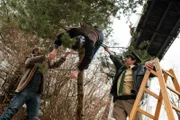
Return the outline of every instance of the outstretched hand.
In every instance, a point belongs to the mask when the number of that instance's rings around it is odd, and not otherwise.
[[[72,50],[70,51],[65,53],[64,56],[65,57],[66,57],[70,54],[76,51]]]
[[[78,70],[76,70],[72,72],[69,77],[73,79],[76,79],[80,71]]]
[[[53,50],[49,55],[49,60],[51,60],[55,58],[57,53],[57,49],[53,49]]]

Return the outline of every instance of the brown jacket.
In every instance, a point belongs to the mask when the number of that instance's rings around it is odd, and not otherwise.
[[[92,60],[92,58],[94,54],[94,50],[96,42],[101,38],[100,36],[100,32],[98,30],[89,28],[87,27],[81,27],[77,28],[72,28],[69,30],[67,32],[71,38],[74,38],[78,36],[83,36],[85,37],[85,41],[83,47],[85,50],[85,54],[81,62],[79,63],[78,68],[80,71],[84,71],[83,70],[88,68],[89,65]],[[54,43],[56,49],[63,44],[62,41],[64,33],[62,33],[58,35],[57,38]],[[72,49],[76,50],[78,48],[74,47],[77,45],[75,44],[76,45],[72,46]],[[77,43],[79,42],[75,42]]]
[[[22,77],[18,86],[15,91],[16,93],[17,91],[17,93],[22,91],[28,84],[35,73],[35,72],[37,68],[38,64],[42,64],[43,65],[43,69],[46,70],[49,68],[53,68],[58,67],[67,59],[63,57],[61,58],[51,66],[47,63],[50,63],[45,61],[45,57],[43,55],[39,56],[30,55],[32,56],[28,57],[26,61],[25,62],[25,71]],[[46,73],[43,73],[42,82],[40,88],[41,86],[40,91],[40,93],[43,93],[44,89],[45,77],[44,77]]]

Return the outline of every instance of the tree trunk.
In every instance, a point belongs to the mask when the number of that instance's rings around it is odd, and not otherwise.
[[[78,93],[78,97],[77,100],[78,98],[77,109],[77,119],[75,120],[83,120],[83,100],[84,96],[83,85],[83,81],[84,71],[83,71],[79,73],[77,81],[77,84],[78,88],[77,86]]]
[[[84,71],[82,71],[78,74],[77,83],[77,88],[78,96],[77,99],[78,99],[77,103],[78,101],[77,106],[77,111],[75,112],[77,112],[76,116],[77,114],[76,120],[83,120],[83,108],[84,104],[83,106],[84,96],[83,83],[84,75]],[[80,49],[78,53],[79,53],[79,64],[81,62],[84,56],[85,52],[85,50],[84,49]]]

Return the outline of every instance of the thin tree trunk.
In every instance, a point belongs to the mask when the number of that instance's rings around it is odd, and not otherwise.
[[[77,99],[78,99],[77,103],[78,101],[77,106],[77,111],[75,112],[77,112],[76,116],[77,114],[76,120],[83,120],[83,110],[84,104],[83,106],[84,96],[83,83],[84,75],[84,71],[82,71],[78,74],[77,83],[77,88],[78,96]],[[84,56],[85,52],[85,50],[84,49],[80,49],[78,53],[79,53],[79,64],[81,62]]]
[[[83,85],[83,81],[84,71],[83,71],[79,73],[77,81],[77,84],[78,88],[77,86],[78,93],[78,97],[77,100],[78,98],[77,109],[77,120],[83,120],[83,105],[84,107],[83,102],[84,94]]]

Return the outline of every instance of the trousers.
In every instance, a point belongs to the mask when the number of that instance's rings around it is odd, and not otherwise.
[[[126,120],[128,116],[129,116],[135,100],[133,99],[129,99],[131,100],[116,100],[114,104],[113,115],[113,117],[117,120]],[[142,120],[141,115],[140,113],[137,113],[135,117],[135,120]]]
[[[27,119],[30,120],[38,120],[38,114],[40,106],[40,93],[37,93],[25,88],[25,89],[20,92],[21,93],[15,93],[17,94],[13,97],[12,101],[5,111],[0,118],[0,120],[10,120],[18,111],[22,106],[24,104],[28,105],[27,106]]]

